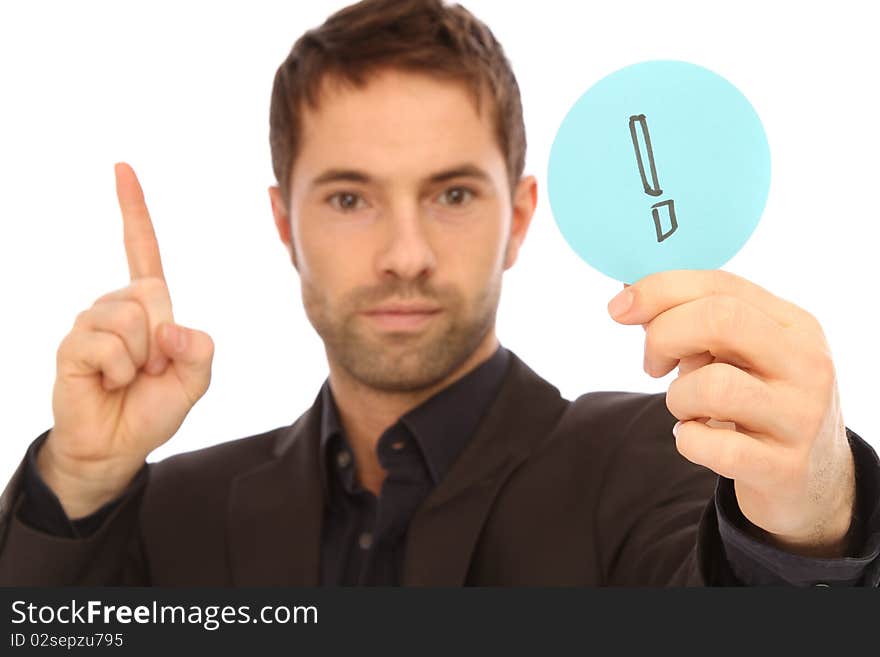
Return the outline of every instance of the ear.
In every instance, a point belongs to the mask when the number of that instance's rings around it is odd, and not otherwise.
[[[294,267],[298,269],[296,259],[296,254],[292,242],[290,218],[286,207],[282,197],[280,187],[276,185],[268,187],[269,196],[276,228],[278,232],[280,239],[287,249]]]
[[[524,240],[534,214],[537,202],[537,182],[535,176],[525,176],[519,181],[513,200],[511,230],[505,256],[504,270],[509,269],[516,261],[519,250]]]

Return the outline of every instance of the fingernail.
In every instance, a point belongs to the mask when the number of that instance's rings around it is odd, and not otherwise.
[[[175,335],[175,348],[177,352],[182,352],[186,349],[187,340],[186,331],[179,327],[175,327],[174,331]]]
[[[162,334],[162,337],[166,342],[171,344],[173,349],[179,352],[182,351],[185,346],[185,340],[184,331],[180,328],[167,322],[161,326],[160,330]]]
[[[634,296],[631,290],[627,288],[618,293],[608,304],[608,310],[611,315],[615,317],[622,315],[631,307],[634,297]]]
[[[679,428],[682,423],[681,421],[678,421],[673,427],[672,431],[675,438],[676,437],[677,439]]]

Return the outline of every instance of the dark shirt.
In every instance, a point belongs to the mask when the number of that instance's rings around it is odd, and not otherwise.
[[[321,469],[325,496],[320,579],[321,585],[396,585],[400,584],[407,528],[413,513],[448,471],[475,432],[483,416],[499,390],[509,361],[509,352],[501,346],[492,357],[409,412],[383,432],[377,443],[377,457],[386,474],[378,497],[357,482],[354,456],[344,432],[328,380],[322,386]],[[862,583],[866,568],[877,560],[880,547],[880,464],[874,451],[847,428],[856,463],[857,507],[850,536],[853,556],[837,559],[818,559],[797,556],[775,548],[749,535],[749,522],[738,509],[732,481],[720,476],[714,500],[724,557],[718,567],[722,584],[804,584],[855,585]],[[22,521],[35,528],[62,537],[84,537],[97,530],[119,501],[111,501],[91,515],[71,522],[36,470],[35,455],[47,431],[28,450],[24,482],[25,500],[19,513]],[[136,486],[147,471],[145,466],[130,486]]]
[[[354,456],[343,430],[329,382],[324,383],[322,391],[321,457],[326,500],[323,525],[321,579],[322,585],[396,585],[400,584],[407,527],[413,513],[446,474],[475,431],[479,423],[501,386],[509,362],[509,351],[499,347],[492,357],[458,380],[404,415],[380,436],[376,448],[379,461],[386,474],[378,497],[357,483]]]

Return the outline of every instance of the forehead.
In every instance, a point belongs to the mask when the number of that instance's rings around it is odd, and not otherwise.
[[[503,158],[495,138],[486,100],[479,114],[471,90],[463,81],[437,79],[423,74],[384,69],[371,75],[362,88],[328,77],[322,82],[316,111],[304,106],[301,125],[301,138],[294,185],[328,165],[355,167],[391,177],[416,177],[420,173],[451,162],[478,161],[487,167],[503,165]]]

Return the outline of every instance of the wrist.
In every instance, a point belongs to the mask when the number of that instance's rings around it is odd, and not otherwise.
[[[764,540],[777,548],[806,557],[817,558],[839,558],[848,556],[855,547],[854,540],[856,500],[855,468],[852,454],[850,450],[842,460],[843,466],[837,481],[844,482],[830,489],[839,492],[828,506],[833,510],[824,514],[814,521],[804,533],[797,535],[785,535],[775,534],[756,527],[753,535]]]
[[[143,463],[122,463],[118,461],[100,460],[84,461],[68,458],[54,449],[51,441],[47,439],[35,456],[36,466],[40,476],[57,498],[68,518],[73,520],[90,515],[122,493]]]

